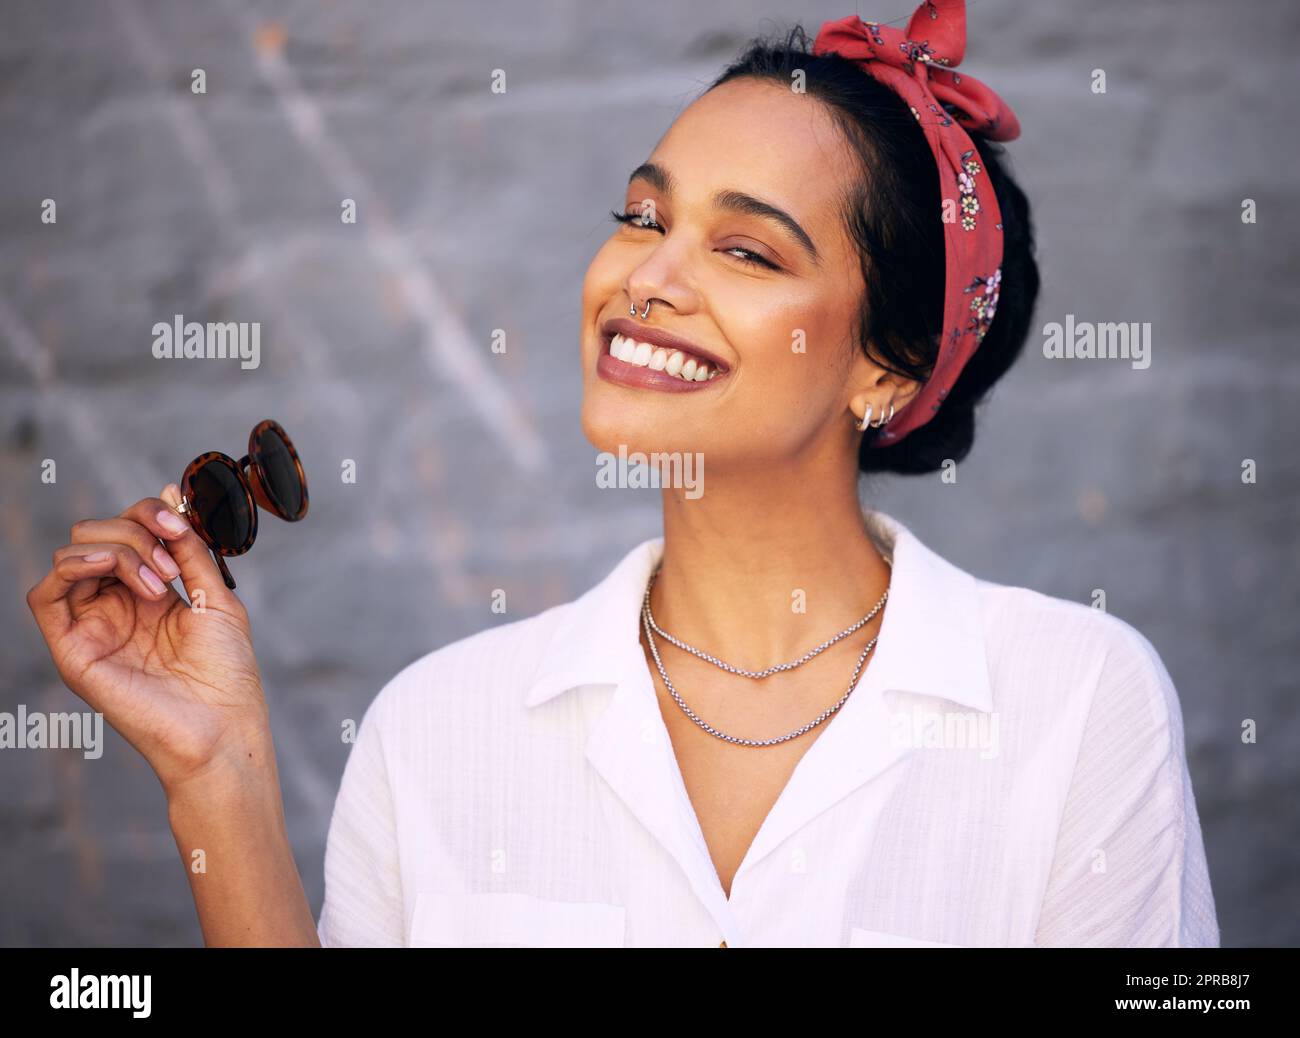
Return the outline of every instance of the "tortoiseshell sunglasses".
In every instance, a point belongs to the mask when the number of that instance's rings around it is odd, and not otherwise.
[[[247,454],[238,461],[221,452],[207,452],[198,456],[186,467],[181,481],[182,501],[178,510],[210,548],[229,590],[237,586],[222,557],[244,554],[251,548],[257,533],[257,504],[288,522],[300,521],[308,512],[307,483],[303,466],[290,439],[280,425],[269,418],[257,424],[250,434]],[[251,479],[243,473],[246,468],[251,471]]]

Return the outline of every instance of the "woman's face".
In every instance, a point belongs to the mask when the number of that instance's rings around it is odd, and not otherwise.
[[[619,224],[589,265],[583,288],[582,358],[584,375],[583,430],[588,439],[601,451],[700,452],[711,465],[772,467],[831,450],[854,458],[857,441],[848,402],[873,386],[882,372],[864,357],[852,334],[863,287],[859,256],[843,225],[842,198],[857,170],[853,155],[821,102],[771,82],[742,77],[703,94],[677,119],[629,184],[619,212],[651,215],[650,223]],[[612,336],[606,322],[619,321],[647,344],[625,361],[610,355]],[[714,358],[712,378],[688,381],[690,346]],[[688,364],[678,372],[673,350],[654,343],[656,331],[683,340]],[[648,317],[641,319],[645,300],[653,300]],[[628,315],[632,299],[639,304],[637,316]]]

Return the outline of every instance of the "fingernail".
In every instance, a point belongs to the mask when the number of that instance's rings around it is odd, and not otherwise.
[[[82,557],[84,562],[97,562],[105,560],[111,557],[111,553],[107,551],[98,551]]]
[[[150,569],[146,565],[141,565],[139,572],[142,580],[155,594],[159,594],[165,591],[165,586],[158,576]]]
[[[167,551],[160,544],[153,549],[153,558],[166,577],[172,579],[179,575],[179,568]]]
[[[185,532],[186,525],[183,519],[174,513],[169,511],[163,510],[158,513],[157,520],[162,527],[170,532],[179,534]]]

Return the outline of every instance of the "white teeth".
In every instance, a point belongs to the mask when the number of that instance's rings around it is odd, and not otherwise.
[[[616,333],[610,340],[609,353],[618,360],[657,371],[662,371],[686,381],[706,381],[716,376],[718,372],[705,363],[678,350],[670,350],[633,339]]]

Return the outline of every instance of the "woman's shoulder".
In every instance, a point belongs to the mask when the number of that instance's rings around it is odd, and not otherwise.
[[[1092,603],[1055,596],[1016,584],[1000,584],[981,578],[975,579],[986,614],[998,628],[1010,632],[1029,628],[1037,633],[1055,632],[1062,637],[1086,637],[1134,649],[1150,649],[1152,644],[1133,624],[1106,609],[1106,601],[1099,588],[1092,592]]]
[[[1085,643],[1093,647],[1139,656],[1158,658],[1158,654],[1149,639],[1134,624],[1106,610],[1106,599],[1095,591],[1092,604],[1047,594],[1025,586],[1002,584],[981,578],[974,578],[980,594],[987,635],[1020,642],[1032,641],[1049,650],[1062,643]]]
[[[1134,624],[1102,608],[1104,598],[1094,605],[1043,593],[1027,587],[1001,584],[977,578],[990,673],[1018,679],[1031,695],[1051,697],[1053,690],[1086,705],[1088,714],[1104,713],[1117,720],[1126,719],[1148,726],[1167,727],[1180,713],[1177,693],[1162,656],[1147,635]]]
[[[523,618],[490,626],[430,651],[404,666],[382,687],[374,702],[374,711],[388,724],[402,724],[436,708],[442,721],[467,724],[525,722],[527,712],[514,708],[530,705],[529,695],[543,682],[586,669],[601,672],[602,651],[624,634],[628,622],[634,626],[640,591],[661,542],[650,537],[626,552],[606,576],[580,595]]]
[[[432,696],[445,696],[453,692],[481,696],[526,682],[535,671],[546,647],[573,603],[565,602],[525,618],[490,626],[430,651],[404,666],[383,687],[379,696],[392,700],[422,699]]]
[[[1154,644],[1133,624],[1108,611],[1108,603],[1101,588],[1090,593],[1088,602],[1053,596],[1025,586],[1001,583],[978,576],[924,544],[907,526],[888,514],[870,512],[868,526],[880,546],[895,557],[896,578],[906,583],[909,603],[907,628],[917,630],[916,642],[921,645],[926,630],[937,626],[937,635],[949,634],[949,651],[961,651],[972,667],[986,661],[994,691],[1001,690],[1003,706],[1012,706],[1018,697],[1031,709],[1061,695],[1076,701],[1104,682],[1140,672],[1153,687],[1169,678]]]

